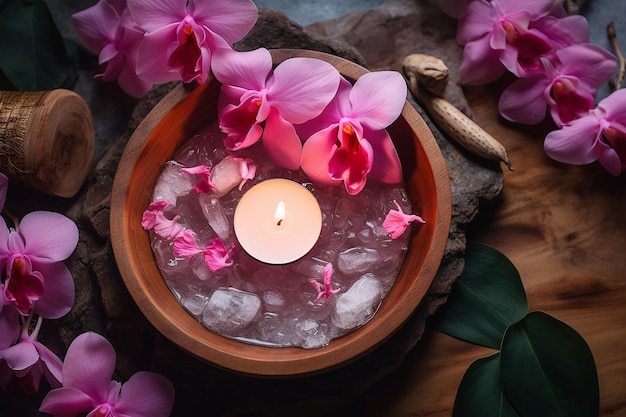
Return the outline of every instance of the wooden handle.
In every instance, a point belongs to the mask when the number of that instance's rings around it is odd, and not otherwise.
[[[72,197],[78,192],[92,166],[95,147],[95,135],[91,113],[85,101],[73,91],[62,89],[56,89],[50,91],[30,92],[0,91],[0,171],[7,175],[11,183],[30,188],[61,197]]]

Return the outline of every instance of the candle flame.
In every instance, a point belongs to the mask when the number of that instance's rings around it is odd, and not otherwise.
[[[285,218],[286,211],[284,202],[283,201],[279,201],[278,205],[277,205],[275,213],[275,218],[274,218],[276,226],[280,226],[282,222]]]

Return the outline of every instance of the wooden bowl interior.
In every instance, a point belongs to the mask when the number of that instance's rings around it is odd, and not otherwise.
[[[164,165],[183,142],[216,116],[216,106],[220,83],[211,78],[203,84],[187,90],[183,84],[177,87],[157,105],[138,127],[130,139],[122,156],[114,182],[111,206],[111,230],[114,253],[124,282],[143,313],[160,332],[189,353],[223,368],[251,375],[276,376],[303,375],[322,371],[350,362],[377,346],[392,334],[413,312],[432,283],[440,263],[448,236],[451,208],[451,196],[447,169],[435,140],[422,118],[407,102],[400,117],[389,129],[399,153],[414,210],[426,220],[426,224],[413,228],[408,253],[397,280],[371,321],[361,328],[334,340],[327,346],[315,349],[289,348],[273,348],[247,344],[218,335],[208,330],[196,319],[184,310],[168,289],[154,261],[148,235],[141,225],[141,216],[149,203],[154,185]],[[277,50],[272,52],[275,65],[292,56],[308,56],[326,60],[333,65],[348,79],[355,80],[368,71],[354,63],[338,57],[317,52],[297,50]]]

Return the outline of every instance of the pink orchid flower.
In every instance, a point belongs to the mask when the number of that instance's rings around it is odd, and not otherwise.
[[[62,387],[51,390],[42,401],[40,411],[51,414],[56,417],[72,417],[86,414],[92,417],[168,417],[173,407],[174,397],[174,387],[168,379],[156,373],[144,371],[136,372],[124,385],[111,379],[115,368],[116,354],[111,344],[102,336],[93,332],[87,332],[78,336],[69,346],[62,369]]]
[[[398,210],[390,210],[382,224],[383,229],[390,234],[392,239],[395,239],[401,236],[412,222],[416,221],[422,224],[426,222],[419,216],[411,214],[405,214],[395,199],[394,202]]]
[[[163,211],[169,204],[169,202],[165,200],[155,200],[149,204],[148,208],[144,211],[141,224],[145,230],[149,230],[153,229],[156,234],[167,240],[173,240],[183,235],[183,227],[177,222],[180,218],[180,215],[175,215],[173,219],[169,219],[164,215]]]
[[[246,158],[241,158],[233,157],[233,159],[239,163],[239,171],[241,179],[242,179],[238,187],[239,190],[241,191],[244,185],[248,180],[252,180],[256,174],[257,165],[252,164],[252,159]]]
[[[15,304],[23,315],[29,309],[45,318],[58,318],[68,313],[73,304],[75,288],[73,279],[69,270],[62,262],[72,254],[78,243],[78,230],[75,223],[61,214],[43,211],[36,211],[25,215],[17,228],[8,228],[4,220],[0,217],[0,269],[6,269],[5,296]],[[43,292],[38,285],[38,281],[43,282]]]
[[[205,248],[200,248],[190,230],[186,230],[182,236],[175,240],[174,245],[174,250],[177,255],[189,258],[198,254],[202,254],[206,265],[211,272],[215,272],[220,269],[231,266],[234,263],[232,259],[236,245],[232,244],[230,248],[226,247],[220,238],[213,238]]]
[[[546,137],[544,144],[544,148],[548,156],[559,162],[578,165],[588,164],[597,160],[610,174],[617,176],[626,169],[626,89],[619,89],[599,102],[597,107],[581,117],[570,122],[558,130],[550,132]]]
[[[186,83],[196,80],[201,83],[205,81],[209,73],[214,52],[220,48],[231,48],[233,44],[243,38],[255,24],[259,12],[251,0],[162,0],[157,4],[152,0],[128,0],[128,8],[133,19],[146,34],[140,47],[136,73],[142,78],[157,84],[175,80],[181,80]]]
[[[8,177],[0,172],[0,213],[4,208],[8,187]]]
[[[399,117],[405,103],[407,88],[404,80],[400,73],[393,71],[379,71],[364,74],[352,85],[343,78],[336,96],[319,117],[299,127],[299,131],[308,138],[304,143],[302,155],[302,169],[313,182],[323,185],[334,185],[343,183],[347,192],[352,195],[359,193],[364,187],[369,175],[384,183],[399,183],[403,180],[401,164],[393,143],[386,128]]]
[[[601,47],[592,44],[584,43],[569,46],[556,51],[557,62],[553,63],[543,58],[544,71],[541,76],[517,80],[505,89],[500,97],[499,110],[502,116],[514,122],[529,124],[538,124],[545,118],[548,108],[557,126],[561,126],[588,112],[594,105],[594,99],[598,88],[609,80],[614,73],[616,66],[616,60],[613,55]]]
[[[179,172],[186,173],[192,175],[197,175],[200,181],[191,188],[198,193],[206,193],[215,188],[215,184],[212,183],[211,178],[211,167],[206,165],[198,165],[198,166],[187,168],[181,168]]]
[[[6,390],[13,377],[17,378],[23,391],[27,393],[33,393],[38,391],[42,377],[43,375],[53,389],[61,386],[62,364],[61,360],[51,351],[45,346],[36,340],[43,320],[40,316],[32,333],[28,335],[28,322],[24,327],[19,339],[18,343],[1,350],[0,351],[0,362],[3,362],[5,366],[0,366],[0,386]]]
[[[319,299],[323,297],[327,299],[336,294],[340,292],[340,289],[333,289],[331,280],[333,272],[332,264],[329,263],[324,266],[323,271],[323,284],[321,284],[315,280],[310,281],[311,285],[316,288],[317,292],[318,292],[314,302],[318,301]]]
[[[544,54],[552,49],[549,37],[535,29],[529,27],[530,22],[535,21],[554,12],[555,1],[551,0],[530,0],[522,2],[518,0],[476,0],[469,3],[465,15],[458,21],[457,34],[457,41],[460,45],[464,45],[463,58],[459,71],[459,82],[466,84],[485,84],[493,81],[500,77],[506,69],[519,76],[518,60],[520,48],[526,50],[521,54],[525,57]]]
[[[80,40],[90,52],[98,56],[100,71],[95,77],[107,81],[117,80],[120,87],[129,95],[138,98],[144,96],[151,88],[152,84],[138,76],[135,71],[138,60],[139,46],[145,34],[134,22],[127,9],[125,0],[99,0],[95,5],[72,15],[72,22]]]
[[[302,143],[293,125],[303,123],[319,115],[336,93],[340,77],[338,71],[331,65],[321,60],[301,57],[287,59],[272,70],[272,59],[268,49],[261,48],[250,52],[221,51],[213,66],[213,70],[217,79],[223,84],[218,105],[220,127],[228,136],[224,143],[227,148],[234,151],[249,147],[261,139],[266,151],[275,163],[287,169],[299,169],[302,152]]]

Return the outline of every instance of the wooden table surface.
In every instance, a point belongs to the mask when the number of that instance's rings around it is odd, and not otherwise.
[[[597,366],[600,390],[600,417],[626,416],[626,176],[612,177],[597,164],[583,167],[559,164],[547,157],[543,149],[543,138],[550,129],[507,124],[499,118],[497,108],[499,86],[465,88],[466,96],[478,123],[506,146],[515,170],[504,172],[504,187],[501,197],[494,207],[482,211],[472,225],[468,239],[490,244],[505,254],[518,269],[527,292],[530,311],[545,311],[578,331],[590,346]],[[393,417],[423,416],[438,417],[451,416],[457,388],[467,368],[474,360],[492,354],[490,349],[474,346],[429,329],[424,338],[399,369],[381,381],[360,402],[360,416]]]

